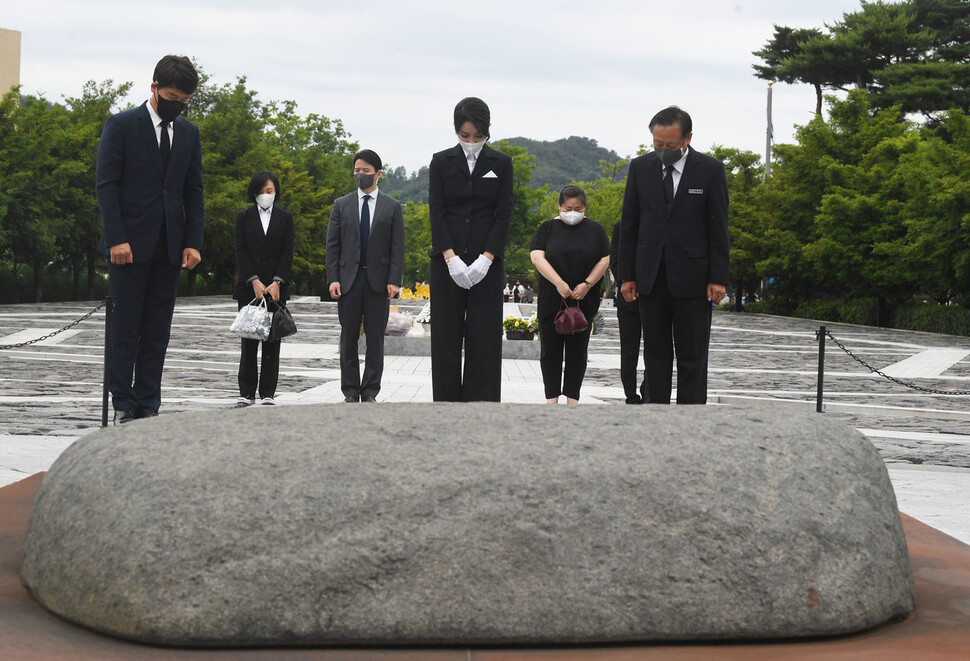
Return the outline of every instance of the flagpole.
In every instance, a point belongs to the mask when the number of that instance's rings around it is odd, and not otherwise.
[[[771,167],[771,151],[773,134],[772,117],[772,88],[773,82],[769,80],[767,92],[767,117],[766,140],[765,169],[765,174],[766,178],[770,175]]]

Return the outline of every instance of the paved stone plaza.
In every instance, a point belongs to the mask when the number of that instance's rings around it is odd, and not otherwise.
[[[873,375],[829,342],[826,351],[825,415],[844,421],[869,436],[888,464],[901,510],[970,544],[970,395],[923,393]],[[0,486],[47,469],[68,444],[100,426],[104,312],[100,311],[76,327],[34,345],[0,351]],[[717,312],[713,318],[708,405],[697,414],[717,416],[717,407],[750,398],[772,401],[778,406],[814,409],[817,383],[817,322],[783,317]],[[202,297],[178,301],[163,384],[163,413],[234,407],[239,344],[227,331],[237,305],[226,297]],[[960,391],[970,389],[970,338],[827,323],[830,332],[856,354],[887,374],[929,389]],[[336,304],[305,296],[291,302],[299,333],[283,344],[277,404],[290,405],[341,402],[337,345],[339,331]],[[619,381],[619,342],[613,308],[604,307],[605,325],[592,339],[582,404],[617,404],[617,416],[626,410]],[[91,311],[94,302],[0,306],[0,345],[10,345],[46,335]],[[380,402],[431,402],[430,359],[425,356],[387,356]],[[538,360],[508,359],[503,361],[503,402],[543,403]],[[508,304],[506,313],[530,317],[535,306]],[[416,314],[422,303],[403,300],[400,307]]]

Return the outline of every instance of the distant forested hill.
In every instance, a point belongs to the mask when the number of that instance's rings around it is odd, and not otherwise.
[[[565,185],[575,181],[591,181],[604,176],[601,160],[613,164],[621,158],[616,152],[599,146],[596,140],[584,137],[572,136],[554,141],[541,141],[520,137],[506,139],[510,144],[526,148],[531,155],[535,156],[535,165],[529,185],[535,188],[548,184],[550,190],[558,190]],[[628,167],[617,172],[617,179],[622,180],[626,175]]]
[[[428,199],[428,166],[423,166],[417,171],[409,175],[405,167],[401,166],[395,168],[386,168],[379,184],[380,191],[397,198],[402,202],[412,201],[418,203],[426,203]]]
[[[555,141],[541,141],[520,137],[505,139],[510,145],[526,148],[531,155],[535,156],[535,166],[528,186],[538,188],[548,184],[550,190],[558,191],[562,186],[574,181],[591,181],[604,176],[601,161],[616,162],[621,158],[616,152],[599,146],[596,140],[584,137],[573,136]],[[382,191],[396,197],[402,201],[427,202],[427,190],[428,168],[424,166],[416,172],[410,174],[402,167],[386,169],[380,187]],[[627,166],[617,172],[616,179],[621,180],[626,176]]]

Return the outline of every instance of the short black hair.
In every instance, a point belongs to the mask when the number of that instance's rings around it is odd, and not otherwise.
[[[159,88],[173,87],[187,94],[194,93],[198,85],[199,76],[193,64],[189,58],[184,56],[166,55],[156,65],[153,76],[153,81],[157,83]]]
[[[255,203],[257,195],[261,194],[262,190],[268,181],[272,181],[276,192],[276,201],[279,201],[281,194],[281,190],[279,181],[277,177],[273,172],[264,170],[254,174],[250,181],[247,194],[249,203]]]
[[[378,154],[372,150],[368,149],[363,149],[354,154],[353,159],[353,164],[355,165],[357,160],[363,160],[372,166],[377,171],[382,171],[382,161]]]
[[[561,207],[567,199],[579,198],[585,208],[587,205],[587,199],[585,190],[580,186],[571,184],[563,187],[559,194],[558,203]]]
[[[487,138],[490,137],[489,131],[490,123],[490,110],[486,103],[480,99],[475,97],[467,97],[458,102],[454,111],[454,120],[455,132],[459,131],[461,127],[466,121],[470,121],[475,126],[476,130]]]
[[[669,106],[656,114],[650,121],[649,128],[652,134],[655,125],[666,127],[679,124],[681,128],[681,137],[683,141],[692,133],[692,121],[690,115],[685,111],[676,106]]]

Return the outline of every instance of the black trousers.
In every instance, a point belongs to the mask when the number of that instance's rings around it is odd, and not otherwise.
[[[623,300],[617,300],[616,307],[616,313],[619,331],[620,345],[620,375],[621,381],[627,401],[635,401],[638,396],[647,399],[647,389],[646,374],[641,384],[637,385],[637,371],[639,359],[643,324],[641,319],[639,302],[635,301],[630,303]],[[618,294],[618,299],[622,298],[622,294]]]
[[[109,291],[114,307],[111,328],[109,370],[109,384],[114,410],[135,410],[144,407],[158,411],[160,404],[161,380],[171,327],[181,270],[181,265],[171,265],[168,255],[166,233],[162,230],[151,261],[119,265],[108,262]]]
[[[267,342],[262,342],[258,340],[241,339],[241,354],[238,375],[238,381],[240,396],[250,399],[255,399],[258,387],[259,398],[275,397],[279,373],[279,361],[281,345],[281,341]],[[257,357],[262,344],[262,355],[261,368],[257,371]],[[249,302],[238,301],[238,310]]]
[[[542,376],[546,400],[556,398],[561,395],[578,400],[588,361],[588,348],[592,324],[582,332],[571,335],[559,335],[555,329],[555,316],[539,319],[540,347],[540,369]]]
[[[384,335],[389,313],[389,303],[386,288],[381,292],[375,292],[368,283],[366,269],[360,267],[351,288],[342,292],[338,302],[338,314],[341,326],[340,345],[341,389],[345,396],[376,397],[380,390],[384,363]],[[362,322],[366,338],[365,366],[361,377],[358,344]]]
[[[671,399],[673,359],[675,345],[677,365],[677,404],[706,404],[708,357],[712,308],[706,297],[677,298],[671,295],[667,285],[665,270],[662,264],[651,292],[639,295],[640,309],[644,332],[645,377],[647,385],[646,403],[669,404]]]
[[[502,320],[504,280],[504,266],[501,259],[496,258],[484,279],[469,290],[459,287],[451,278],[443,257],[437,256],[431,259],[430,267],[432,380],[434,401],[500,401],[502,372]],[[461,359],[464,346],[464,365]]]

